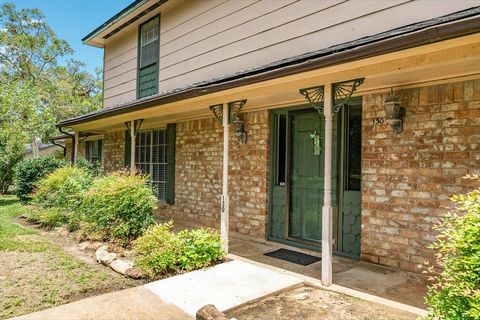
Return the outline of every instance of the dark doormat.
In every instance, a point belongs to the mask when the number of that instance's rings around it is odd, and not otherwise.
[[[286,249],[279,249],[274,251],[265,253],[264,255],[297,264],[304,266],[306,266],[319,261],[322,260],[318,257]]]

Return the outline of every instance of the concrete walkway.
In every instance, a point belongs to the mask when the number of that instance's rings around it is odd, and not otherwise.
[[[377,265],[334,256],[333,263],[333,284],[349,288],[391,300],[425,310],[424,298],[426,293],[426,288],[425,277],[420,274],[416,274],[395,270]],[[272,242],[258,242],[234,238],[230,242],[229,247],[232,254],[267,265],[290,271],[300,276],[305,276],[313,278],[320,279],[321,271],[321,262],[317,262],[307,266],[304,266],[265,256],[264,253],[283,248],[304,252],[313,255],[319,255],[320,253],[287,246],[285,245]]]
[[[299,286],[304,282],[300,278],[271,270],[251,263],[233,260],[205,270],[200,270],[149,283],[139,287],[106,294],[94,297],[16,318],[26,320],[66,319],[73,320],[105,320],[138,319],[147,320],[151,319],[174,320],[193,319],[197,310],[207,304],[213,304],[222,312],[245,303],[291,287]]]
[[[190,320],[193,318],[180,309],[173,305],[165,302],[152,292],[142,286],[138,287],[132,288],[85,299],[53,308],[18,317],[13,319],[32,320],[60,320],[64,319],[73,320],[159,320]]]
[[[204,270],[200,270],[150,283],[145,286],[165,301],[175,305],[190,315],[195,315],[197,310],[207,304],[213,304],[221,311],[225,311],[245,303],[291,287],[302,285],[303,280],[293,276],[281,273],[249,263],[235,260]]]
[[[15,319],[32,320],[64,319],[75,320],[112,320],[135,319],[149,320],[151,319],[174,320],[194,319],[196,311],[207,304],[212,304],[222,311],[226,311],[244,304],[264,297],[269,295],[308,283],[322,288],[402,310],[419,315],[425,315],[425,310],[417,308],[377,296],[335,284],[329,287],[323,287],[320,281],[307,275],[289,271],[284,266],[280,268],[230,254],[231,261],[203,270],[199,270],[146,284],[138,287],[89,298],[83,300],[19,317]],[[356,272],[350,275],[354,279],[363,277],[368,281],[380,280],[387,283],[391,277],[373,277],[368,274]]]

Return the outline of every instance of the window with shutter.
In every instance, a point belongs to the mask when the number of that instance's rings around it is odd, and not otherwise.
[[[141,173],[149,175],[150,183],[155,191],[158,199],[160,200],[167,201],[167,129],[153,129],[155,130],[143,131],[138,132],[136,136],[135,149],[135,166]]]
[[[102,157],[102,140],[94,140],[92,141],[86,141],[85,144],[85,157],[89,162],[93,164],[99,162],[97,163],[101,163]]]
[[[137,98],[141,98],[156,94],[158,90],[159,48],[160,44],[159,39],[159,32],[160,20],[159,15],[142,24],[139,28],[138,55],[137,93]]]
[[[135,140],[135,166],[137,170],[149,176],[150,183],[155,191],[158,199],[170,204],[174,204],[175,172],[175,157],[176,123],[170,123],[166,128],[138,131]],[[128,129],[125,133],[125,167],[130,167],[130,162],[131,141]]]

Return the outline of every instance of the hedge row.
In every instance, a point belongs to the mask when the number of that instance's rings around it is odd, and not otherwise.
[[[66,166],[61,167],[46,175],[34,185],[35,192],[32,197],[32,204],[26,218],[51,228],[65,226],[70,230],[78,232],[83,238],[92,240],[111,241],[124,246],[133,245],[136,256],[135,261],[147,277],[156,278],[166,274],[182,271],[188,271],[205,267],[223,259],[224,253],[218,232],[205,228],[172,233],[172,222],[164,224],[155,224],[153,214],[157,201],[155,194],[147,182],[147,176],[133,175],[129,172],[116,172],[106,175],[98,175],[91,169],[84,165]]]
[[[84,166],[66,166],[59,168],[47,175],[36,184],[36,191],[32,197],[34,208],[29,211],[28,218],[50,227],[65,225],[72,231],[79,231],[87,238],[108,241],[114,241],[122,245],[126,245],[142,234],[150,225],[154,224],[153,211],[156,207],[156,198],[145,177],[124,172],[117,172],[106,175],[95,176],[93,172]]]

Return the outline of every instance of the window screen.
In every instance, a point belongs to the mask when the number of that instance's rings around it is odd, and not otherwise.
[[[150,182],[159,200],[166,200],[167,190],[167,161],[166,157],[167,139],[166,129],[156,129],[154,130],[137,132],[136,141],[135,164],[138,170],[145,174],[149,174]]]
[[[159,18],[154,18],[141,26],[140,37],[140,67],[142,68],[157,62],[157,46],[159,46]]]
[[[101,163],[102,149],[102,140],[95,140],[91,141],[86,141],[85,144],[85,158],[91,163]]]

